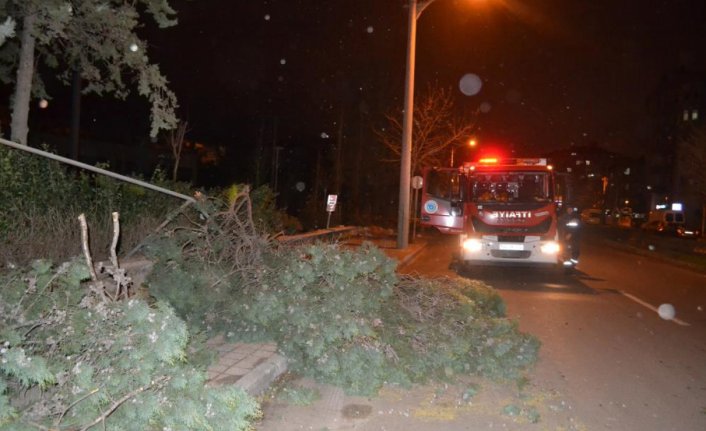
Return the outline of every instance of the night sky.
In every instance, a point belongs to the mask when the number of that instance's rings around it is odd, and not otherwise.
[[[471,112],[484,103],[492,109],[480,116],[478,137],[481,144],[503,144],[529,153],[594,143],[626,152],[639,147],[650,135],[647,100],[656,90],[660,77],[684,67],[703,68],[706,49],[706,2],[699,0],[438,0],[429,6],[418,21],[416,95],[430,84],[453,87],[457,92],[459,112]],[[343,106],[363,105],[376,117],[402,105],[407,27],[406,0],[171,0],[171,4],[179,13],[179,26],[165,30],[144,29],[151,60],[159,64],[180,99],[180,117],[189,121],[191,138],[235,148],[253,147],[262,121],[277,122],[277,137],[284,146],[319,138],[323,132],[333,137]],[[146,101],[102,108],[100,102],[87,98],[82,123],[86,129],[121,117],[134,121],[147,112]],[[478,74],[484,84],[479,94],[469,97],[458,91],[459,78],[468,73]]]

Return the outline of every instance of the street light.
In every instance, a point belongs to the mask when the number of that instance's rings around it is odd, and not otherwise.
[[[419,2],[415,0],[409,0],[408,34],[404,110],[401,155],[400,182],[398,216],[398,223],[397,246],[399,250],[408,247],[409,236],[411,163],[412,137],[414,80],[416,41],[416,22],[425,8],[436,0],[429,0]]]

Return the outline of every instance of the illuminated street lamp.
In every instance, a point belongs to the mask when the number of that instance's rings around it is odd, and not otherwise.
[[[409,236],[410,202],[411,162],[412,140],[413,106],[416,39],[416,22],[425,8],[436,0],[429,0],[419,2],[415,0],[409,0],[408,34],[404,110],[401,155],[400,182],[398,216],[397,247],[402,250],[408,246]]]

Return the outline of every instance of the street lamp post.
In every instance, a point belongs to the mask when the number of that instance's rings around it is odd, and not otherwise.
[[[409,237],[410,201],[411,164],[412,142],[413,108],[416,41],[416,23],[419,16],[425,8],[436,0],[427,0],[418,4],[418,0],[409,0],[408,35],[407,55],[405,89],[404,110],[401,155],[400,182],[399,195],[398,220],[397,248],[402,249],[408,247]]]

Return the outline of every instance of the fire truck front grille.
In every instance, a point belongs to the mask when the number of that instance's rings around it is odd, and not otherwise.
[[[525,251],[505,250],[490,250],[491,254],[494,258],[515,259],[526,259],[530,257],[532,251],[523,250]]]
[[[475,231],[482,234],[499,235],[537,235],[546,234],[549,230],[551,226],[551,219],[547,219],[541,223],[536,225],[518,226],[495,226],[487,224],[477,218],[473,218],[472,223]]]

